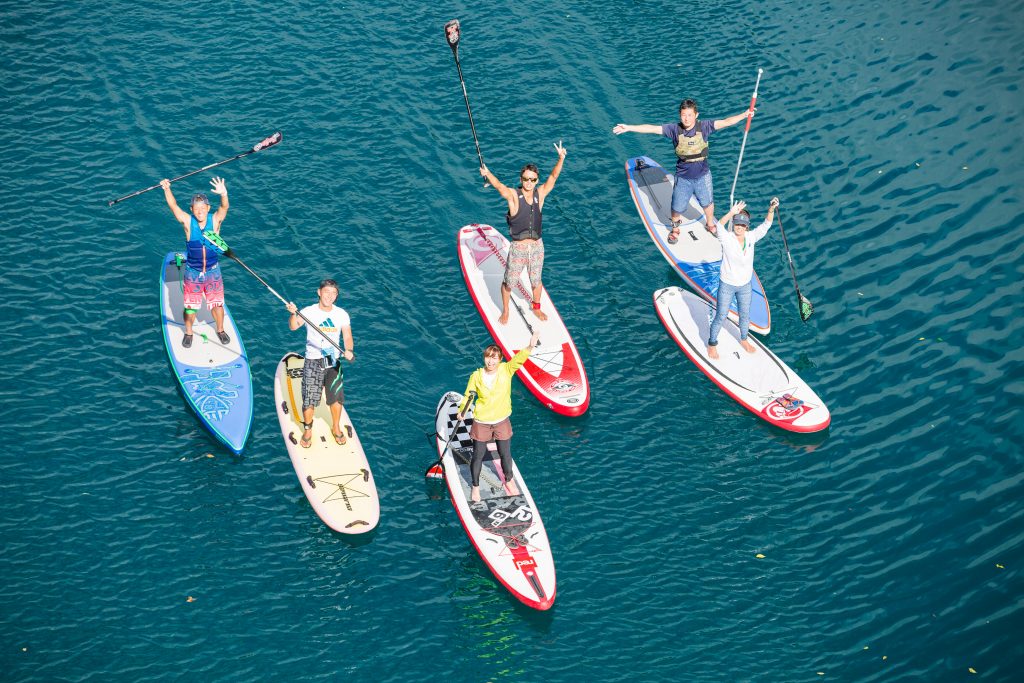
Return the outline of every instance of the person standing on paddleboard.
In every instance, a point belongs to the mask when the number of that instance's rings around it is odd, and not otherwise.
[[[186,241],[186,266],[183,278],[184,324],[183,348],[190,348],[194,339],[192,329],[197,311],[201,308],[204,295],[214,319],[218,338],[222,344],[229,344],[230,338],[224,330],[224,286],[217,252],[202,236],[208,231],[218,234],[229,207],[228,196],[224,179],[217,176],[210,181],[214,193],[220,195],[220,206],[213,215],[209,216],[210,204],[206,194],[198,193],[193,196],[189,214],[180,209],[170,188],[170,182],[167,178],[160,182],[167,203],[175,217],[184,229]]]
[[[512,410],[511,403],[511,380],[516,371],[524,364],[539,339],[539,332],[535,330],[528,343],[507,362],[501,362],[502,350],[493,344],[486,347],[483,353],[484,367],[476,369],[469,378],[463,400],[459,406],[458,420],[464,419],[469,403],[469,398],[473,392],[477,396],[470,436],[473,441],[473,452],[470,468],[472,479],[471,499],[475,502],[480,502],[479,480],[488,442],[494,441],[499,454],[507,492],[512,496],[519,495],[519,490],[512,478],[512,465],[510,442],[513,433],[510,418]]]
[[[307,327],[307,335],[302,385],[303,413],[303,433],[300,444],[303,448],[311,448],[314,409],[320,402],[322,393],[326,388],[326,399],[332,418],[332,433],[337,444],[344,445],[348,440],[340,424],[341,411],[344,402],[343,375],[337,349],[325,339],[324,334],[340,346],[343,335],[344,358],[350,362],[354,360],[354,347],[349,314],[343,309],[334,305],[339,295],[339,287],[334,279],[323,279],[317,289],[318,303],[301,309],[301,314],[318,328],[319,332]],[[289,327],[293,332],[307,324],[299,315],[299,309],[290,301],[285,308],[290,312]]]
[[[671,203],[672,229],[668,237],[669,244],[677,243],[683,221],[683,215],[692,197],[696,196],[698,202],[705,212],[708,229],[712,229],[715,225],[712,176],[707,161],[709,148],[708,139],[715,132],[738,123],[753,115],[753,109],[734,116],[714,121],[699,121],[696,100],[684,99],[679,106],[679,122],[661,125],[645,124],[634,125],[619,123],[613,129],[614,134],[619,135],[625,132],[659,134],[671,140],[677,156],[675,180]]]
[[[524,166],[520,173],[521,184],[515,190],[504,185],[482,164],[479,173],[507,200],[508,208],[506,218],[509,228],[511,243],[501,290],[503,307],[499,322],[504,325],[508,323],[511,289],[519,279],[523,269],[527,270],[532,289],[532,312],[542,322],[548,318],[541,309],[542,275],[544,247],[541,237],[542,211],[545,198],[551,192],[562,169],[566,151],[561,140],[554,145],[559,157],[557,162],[544,184],[538,187],[539,175],[538,167],[531,163]]]
[[[723,257],[721,262],[716,314],[711,323],[708,344],[708,356],[713,359],[719,358],[717,347],[719,332],[728,314],[732,301],[735,296],[739,316],[740,344],[749,353],[755,353],[756,349],[748,340],[749,318],[751,298],[755,244],[763,238],[772,224],[775,210],[779,203],[778,197],[773,197],[770,202],[766,218],[755,230],[749,231],[750,218],[745,202],[739,200],[718,224],[723,227],[732,219],[733,231],[712,229],[722,244]]]

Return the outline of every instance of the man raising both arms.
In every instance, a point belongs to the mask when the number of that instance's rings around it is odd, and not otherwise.
[[[661,125],[641,124],[637,125],[617,124],[612,131],[617,135],[627,132],[658,134],[670,139],[677,156],[677,163],[671,205],[672,229],[668,238],[670,245],[677,242],[683,220],[683,214],[692,196],[696,196],[698,202],[705,212],[707,229],[714,234],[715,228],[712,176],[707,162],[709,137],[718,130],[731,126],[753,116],[753,111],[749,110],[731,117],[714,121],[699,121],[696,100],[684,99],[679,106],[679,122]]]
[[[538,187],[539,175],[538,167],[531,163],[524,166],[520,173],[521,185],[514,189],[505,186],[482,164],[480,168],[481,175],[494,186],[508,203],[507,221],[509,228],[511,243],[501,290],[503,307],[499,322],[504,325],[508,323],[511,289],[519,279],[523,269],[527,269],[532,291],[532,310],[535,316],[542,321],[548,318],[539,308],[542,289],[542,272],[544,256],[544,246],[541,238],[542,210],[545,198],[552,190],[563,166],[566,150],[560,142],[554,145],[559,156],[558,160],[544,184]]]

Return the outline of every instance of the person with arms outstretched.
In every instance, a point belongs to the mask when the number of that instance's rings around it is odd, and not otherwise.
[[[509,315],[509,301],[512,289],[526,268],[532,289],[532,312],[541,322],[548,318],[541,309],[542,277],[544,246],[541,235],[542,229],[542,210],[545,199],[553,188],[563,166],[566,150],[560,142],[554,145],[558,155],[558,160],[545,182],[538,187],[539,175],[538,167],[531,163],[524,166],[520,172],[520,185],[514,189],[505,186],[482,164],[479,172],[501,195],[508,203],[506,218],[511,240],[501,291],[502,299],[502,313],[499,319],[501,325],[507,324]]]
[[[477,396],[470,436],[473,441],[473,453],[470,465],[471,477],[471,498],[475,503],[480,501],[479,481],[488,442],[494,441],[499,454],[507,492],[511,495],[520,495],[513,477],[510,441],[513,434],[510,418],[512,412],[511,399],[511,381],[514,374],[526,361],[539,338],[539,332],[534,331],[526,346],[520,350],[507,362],[501,362],[502,350],[494,344],[485,347],[483,354],[484,366],[474,371],[469,378],[459,410],[458,419],[464,419],[472,393]]]
[[[285,307],[290,313],[289,328],[293,331],[307,325],[306,349],[304,356],[302,388],[303,433],[300,444],[303,448],[310,448],[312,443],[313,413],[326,389],[327,404],[332,418],[332,435],[338,445],[343,445],[348,441],[340,422],[341,412],[344,401],[343,372],[340,366],[340,356],[351,362],[354,358],[354,345],[349,314],[342,308],[334,305],[339,295],[338,283],[332,279],[323,279],[317,290],[318,302],[301,310],[302,318],[296,305],[290,301]],[[315,325],[316,329],[309,328],[305,320]],[[342,348],[344,352],[339,352],[334,343]]]
[[[216,212],[210,216],[210,204],[206,194],[198,193],[193,196],[190,206],[191,213],[187,213],[179,207],[170,188],[170,182],[167,178],[160,182],[166,201],[174,216],[184,229],[186,242],[186,268],[183,276],[184,326],[183,347],[190,348],[193,342],[193,323],[205,297],[215,322],[218,339],[223,344],[229,344],[230,338],[224,330],[224,288],[217,250],[204,239],[204,233],[209,232],[218,235],[229,208],[228,195],[224,178],[216,177],[211,180],[212,191],[220,196],[220,203]]]
[[[709,148],[708,140],[713,133],[753,116],[753,109],[727,118],[713,121],[698,120],[699,115],[696,100],[684,99],[679,106],[679,121],[663,125],[643,124],[634,125],[619,123],[612,130],[617,135],[628,132],[662,135],[671,140],[677,157],[675,180],[671,203],[671,213],[672,229],[668,237],[669,244],[677,243],[683,221],[683,215],[692,197],[696,196],[698,203],[705,212],[707,229],[714,233],[715,225],[712,177],[707,161]]]
[[[778,197],[773,197],[770,202],[766,218],[755,230],[749,231],[750,218],[745,202],[739,200],[720,222],[721,228],[716,234],[722,245],[723,257],[721,261],[716,313],[711,323],[708,344],[708,356],[713,359],[719,358],[717,347],[718,334],[728,314],[733,297],[736,301],[739,318],[740,344],[749,353],[756,353],[756,348],[748,341],[749,320],[752,286],[755,244],[764,238],[772,224],[775,210],[779,204]],[[732,233],[725,229],[731,218],[733,227]]]

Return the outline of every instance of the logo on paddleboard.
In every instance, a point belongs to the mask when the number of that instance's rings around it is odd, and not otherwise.
[[[812,411],[815,406],[810,406],[803,401],[794,397],[790,393],[786,393],[772,399],[765,407],[763,413],[772,420],[791,422]]]
[[[239,385],[228,382],[231,378],[231,370],[220,370],[202,371],[190,370],[185,372],[189,376],[183,383],[188,393],[194,402],[199,412],[208,420],[217,421],[223,420],[231,410],[235,400],[239,397]]]
[[[559,380],[551,385],[551,390],[559,392],[566,392],[571,391],[577,388],[577,386],[575,383],[565,380]]]

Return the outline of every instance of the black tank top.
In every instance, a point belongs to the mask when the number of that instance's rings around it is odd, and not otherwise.
[[[534,203],[528,205],[520,186],[517,190],[519,202],[518,213],[514,216],[507,212],[506,217],[512,242],[527,239],[541,239],[542,219],[539,203],[539,192],[534,190]]]

